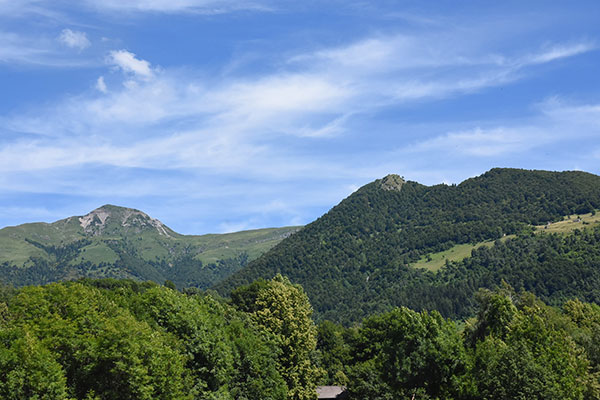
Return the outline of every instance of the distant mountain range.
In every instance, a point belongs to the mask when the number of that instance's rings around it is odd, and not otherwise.
[[[161,222],[138,210],[110,205],[105,205],[83,216],[71,217],[52,223],[33,223],[0,229],[0,281],[17,285],[40,284],[60,280],[84,277],[98,278],[105,277],[151,280],[161,283],[169,279],[179,287],[193,286],[206,288],[241,268],[282,240],[300,228],[294,227],[255,230],[228,234],[218,234],[194,236],[178,234]]]
[[[555,172],[497,168],[456,185],[426,186],[391,174],[364,186],[308,226],[258,230],[219,235],[186,236],[178,234],[157,220],[138,210],[106,205],[80,217],[72,217],[52,223],[25,224],[0,230],[0,281],[17,285],[40,284],[65,279],[113,277],[164,282],[169,279],[179,287],[213,288],[224,295],[237,286],[280,273],[304,287],[316,312],[316,317],[351,324],[368,315],[398,306],[407,306],[415,310],[436,309],[447,317],[464,318],[474,314],[474,293],[481,288],[491,288],[505,284],[532,292],[552,305],[574,297],[600,304],[600,214],[600,177],[584,172]]]
[[[473,292],[481,288],[501,285],[503,280],[516,288],[530,290],[552,304],[574,296],[590,301],[600,301],[600,229],[580,230],[599,226],[595,212],[600,206],[600,177],[584,172],[556,172],[509,169],[494,169],[478,177],[467,180],[458,185],[427,186],[392,175],[365,185],[320,218],[214,287],[224,294],[236,286],[280,273],[303,285],[319,318],[350,323],[393,306],[407,306],[414,309],[437,309],[446,316],[461,318],[473,314]]]

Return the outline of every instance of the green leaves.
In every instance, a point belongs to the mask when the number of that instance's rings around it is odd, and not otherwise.
[[[418,313],[405,308],[397,308],[390,312],[366,319],[360,331],[359,339],[353,350],[356,364],[350,371],[350,390],[356,398],[371,398],[375,395],[385,398],[383,393],[373,393],[373,388],[377,387],[376,392],[386,391],[394,398],[411,397],[417,390],[433,398],[452,398],[460,392],[455,380],[465,374],[467,367],[467,356],[460,337],[454,323],[444,319],[435,311],[431,313],[426,312]],[[373,383],[354,387],[353,382],[362,378],[367,377]],[[368,368],[375,368],[376,375],[366,373]]]
[[[316,382],[322,372],[311,363],[311,355],[315,350],[317,342],[316,328],[312,319],[312,308],[305,293],[299,285],[292,285],[287,278],[278,275],[270,281],[260,281],[237,290],[232,297],[233,302],[242,309],[251,311],[251,319],[272,336],[280,351],[278,358],[278,371],[285,379],[288,390],[288,399],[300,400],[316,398]]]
[[[153,331],[147,323],[138,320],[126,309],[119,307],[97,289],[78,284],[54,284],[44,287],[23,289],[14,301],[15,324],[33,332],[46,350],[51,352],[63,368],[72,395],[81,398],[92,392],[104,398],[139,399],[167,399],[186,398],[184,391],[186,376],[183,366],[184,359],[167,334]]]
[[[280,350],[273,335],[260,328],[246,315],[211,297],[188,296],[165,287],[127,282],[89,282],[83,283],[66,283],[24,288],[3,307],[0,326],[0,397],[10,399],[32,398],[63,399],[71,398],[88,399],[245,399],[285,400],[288,388],[278,369]]]
[[[9,400],[26,399],[50,399],[65,400],[69,398],[64,370],[49,350],[26,328],[0,329],[0,398]]]
[[[341,368],[348,373],[348,388],[352,399],[476,399],[502,400],[523,399],[600,399],[600,377],[597,360],[600,326],[600,307],[575,300],[568,302],[562,310],[548,306],[529,293],[516,293],[507,285],[495,291],[481,291],[477,296],[480,307],[476,318],[468,322],[462,332],[452,321],[442,318],[438,312],[416,312],[403,307],[365,319],[359,328],[348,328],[342,333],[330,323],[321,323],[319,349],[323,354],[321,358],[328,370],[340,370],[338,352],[349,354]],[[345,343],[338,342],[341,337]]]
[[[475,346],[473,377],[477,383],[478,393],[482,399],[582,399],[590,389],[589,362],[583,349],[576,345],[569,333],[571,321],[527,294],[519,296],[514,295],[518,309],[513,304],[514,310],[513,317],[509,320],[499,313],[497,319],[490,321],[499,328],[477,341]],[[500,297],[512,303],[506,293],[491,294],[493,303],[498,304]]]
[[[462,331],[438,312],[418,312],[401,307],[365,319],[360,327],[348,328],[326,322],[316,328],[311,318],[312,309],[302,288],[279,276],[238,289],[233,301],[238,310],[220,299],[196,294],[189,296],[163,286],[125,282],[74,282],[24,288],[0,302],[0,399],[169,399],[304,400],[316,398],[315,384],[323,377],[318,361],[327,371],[327,382],[347,385],[352,398],[389,400],[403,398],[428,399],[600,399],[600,307],[575,300],[567,302],[562,310],[550,307],[528,293],[516,293],[507,285],[497,291],[481,291],[477,296],[480,307],[478,314]]]

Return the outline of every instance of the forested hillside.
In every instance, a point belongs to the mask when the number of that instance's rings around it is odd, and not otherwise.
[[[600,177],[582,172],[555,172],[508,169],[494,169],[478,177],[467,180],[458,185],[426,186],[392,175],[364,186],[326,214],[277,246],[215,288],[223,293],[240,284],[250,282],[260,277],[267,278],[279,273],[304,286],[320,318],[346,322],[356,321],[372,313],[403,305],[418,309],[435,309],[450,317],[464,317],[474,311],[470,297],[480,287],[495,287],[504,279],[519,288],[524,287],[552,302],[576,295],[593,301],[596,295],[589,285],[598,279],[600,273],[593,263],[598,259],[597,233],[571,237],[582,250],[573,252],[556,237],[529,237],[534,226],[561,219],[565,215],[591,212],[600,206]],[[476,250],[477,257],[436,274],[413,268],[414,263],[429,254],[449,249],[458,244],[475,243],[504,239],[518,235],[494,247]],[[538,248],[548,249],[543,257],[537,257]]]
[[[229,234],[192,236],[178,234],[159,221],[138,210],[109,205],[105,205],[81,217],[72,217],[52,223],[34,223],[0,229],[0,282],[10,283],[18,286],[40,284],[83,277],[98,278],[127,278],[139,280],[150,280],[161,283],[168,279],[180,287],[194,287],[207,288],[238,270],[299,228],[293,227],[254,230]]]

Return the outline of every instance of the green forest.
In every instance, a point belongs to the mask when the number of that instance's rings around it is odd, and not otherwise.
[[[416,312],[404,307],[366,318],[358,327],[346,328],[324,320],[319,326],[319,351],[329,382],[348,384],[351,399],[600,399],[600,306],[571,299],[559,308],[548,306],[529,292],[516,292],[507,285],[494,291],[482,290],[476,293],[477,314],[461,325],[444,318],[436,311]]]
[[[424,186],[393,174],[364,186],[319,219],[303,228],[283,228],[199,237],[177,237],[173,231],[155,231],[157,222],[139,211],[110,206],[88,214],[92,223],[100,212],[104,217],[85,228],[70,219],[33,227],[47,230],[31,234],[31,225],[2,230],[3,242],[28,250],[19,267],[10,251],[5,251],[0,288],[0,399],[110,399],[315,400],[319,385],[344,386],[351,400],[427,399],[600,399],[600,224],[596,213],[600,206],[600,177],[585,173],[495,169],[457,185]],[[110,262],[90,263],[97,250],[114,257]],[[440,263],[434,268],[427,262],[435,260]]]
[[[310,303],[302,288],[279,275],[271,280],[260,280],[236,289],[227,301],[214,293],[175,290],[169,282],[164,286],[127,280],[84,280],[17,289],[3,286],[0,295],[0,399],[316,399],[316,384],[346,385],[350,399],[600,399],[600,306],[573,299],[555,308],[525,291],[516,291],[507,284],[493,291],[482,289],[475,294],[476,315],[460,323],[444,318],[438,311],[415,311],[403,307],[370,316],[357,325],[347,328],[329,321],[314,324]]]
[[[214,287],[225,296],[233,287],[280,273],[304,287],[319,318],[350,324],[374,313],[385,311],[394,306],[407,306],[416,310],[439,310],[444,317],[462,318],[474,313],[473,293],[481,287],[493,288],[505,280],[516,288],[529,290],[552,304],[577,296],[588,301],[596,301],[600,272],[596,266],[600,255],[598,232],[585,234],[577,233],[566,239],[561,235],[533,236],[533,226],[561,220],[566,215],[589,213],[600,207],[600,177],[582,172],[554,172],[511,169],[494,169],[478,177],[467,180],[458,185],[426,186],[392,175],[364,186],[320,218],[285,240],[238,272]],[[487,242],[495,245],[478,248],[470,259],[434,273],[412,267],[422,257],[451,248],[456,245]]]
[[[3,286],[0,301],[0,398],[9,399],[309,399],[314,397],[315,387],[320,370],[312,361],[316,345],[316,328],[311,318],[311,307],[302,289],[280,276],[264,283],[240,304],[226,302],[208,294],[177,292],[169,282],[168,287],[149,282],[141,283],[129,280],[86,280],[15,289]]]

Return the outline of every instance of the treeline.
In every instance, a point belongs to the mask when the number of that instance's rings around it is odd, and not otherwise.
[[[477,270],[475,276],[458,272],[440,277],[412,268],[411,264],[428,254],[448,249],[455,245],[500,239],[507,235],[528,235],[531,226],[561,219],[565,215],[588,212],[600,207],[600,177],[582,172],[557,172],[494,169],[481,176],[467,180],[458,185],[439,185],[428,187],[411,181],[398,184],[399,177],[387,177],[364,186],[322,217],[315,221],[215,287],[221,294],[227,294],[232,288],[261,277],[268,278],[280,273],[305,287],[319,318],[350,323],[376,312],[403,305],[416,309],[439,309],[444,316],[461,317],[473,311],[472,294],[480,287],[492,287],[499,284],[502,276],[492,270],[490,259],[480,266],[470,265],[463,268]],[[519,288],[523,286],[552,301],[564,287],[555,275],[557,286],[542,288],[544,279],[539,274],[552,267],[539,259],[535,276],[512,265],[501,273],[514,274],[503,277]],[[580,262],[571,257],[565,267],[578,278],[569,284],[577,294],[588,283],[580,279],[598,275],[596,271],[578,272],[576,267]],[[520,254],[506,255],[518,263]],[[466,287],[458,279],[468,279]],[[559,274],[555,267],[551,274]]]
[[[480,291],[477,296],[478,313],[461,328],[435,311],[419,313],[403,307],[365,319],[360,327],[347,328],[328,322],[322,322],[319,326],[318,346],[322,364],[327,371],[327,383],[346,385],[352,399],[457,399],[473,400],[478,399],[503,400],[524,399],[531,400],[600,399],[600,306],[571,300],[560,309],[550,307],[526,292],[517,293],[506,287],[496,291]]]
[[[436,311],[417,312],[403,307],[365,318],[361,324],[347,328],[325,320],[316,327],[311,318],[311,307],[302,289],[280,275],[269,281],[260,280],[234,290],[229,301],[195,290],[182,293],[165,286],[128,280],[87,280],[24,288],[0,287],[0,399],[264,399],[315,400],[317,384],[346,385],[351,400],[429,399],[506,399],[551,400],[600,398],[600,306],[571,299],[560,308],[549,306],[528,292],[516,292],[506,284],[494,291],[482,289],[476,293],[477,314],[459,325]]]
[[[311,318],[311,307],[302,289],[289,283],[287,279],[280,277],[238,291],[238,301],[229,304],[213,296],[200,294],[195,290],[187,294],[153,283],[139,283],[129,280],[88,280],[14,289],[7,287],[0,287],[0,399],[314,399],[319,370],[312,362],[316,344],[316,328]]]

